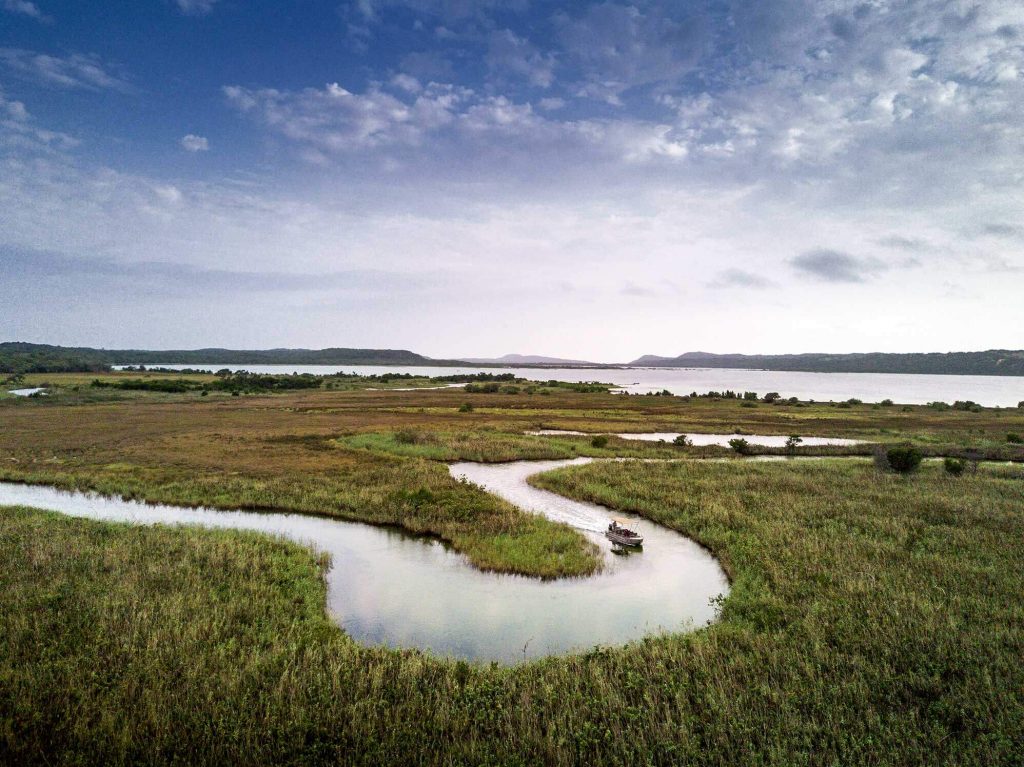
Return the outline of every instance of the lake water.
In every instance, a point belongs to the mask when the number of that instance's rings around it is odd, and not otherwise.
[[[611,514],[601,506],[579,503],[527,486],[524,478],[536,472],[584,461],[570,461],[525,462],[495,466],[456,463],[451,469],[454,476],[464,475],[527,509],[575,525],[605,551],[606,570],[595,577],[547,582],[518,576],[482,572],[470,566],[465,558],[433,539],[409,536],[392,529],[305,515],[195,509],[148,504],[40,486],[0,483],[0,505],[22,505],[53,510],[77,517],[140,524],[183,524],[256,531],[285,537],[331,554],[333,564],[326,574],[329,612],[349,635],[363,644],[422,649],[439,655],[482,661],[510,663],[602,645],[619,644],[658,631],[684,631],[704,625],[715,616],[710,600],[728,589],[727,580],[716,560],[695,542],[640,518],[632,524],[647,540],[646,550],[627,556],[611,556],[609,543],[600,535]]]
[[[656,442],[660,441],[671,442],[684,433],[693,446],[729,446],[729,441],[741,437],[751,444],[770,447],[785,447],[788,436],[769,435],[690,433],[666,432],[652,432],[640,433],[633,432],[629,433],[614,433],[614,435],[624,439]],[[840,446],[861,444],[862,440],[826,437],[814,437],[806,436],[801,438],[800,446]],[[543,429],[526,432],[532,435],[583,435],[596,434],[596,432],[584,432],[571,430]]]
[[[27,397],[37,393],[45,393],[46,389],[43,387],[37,387],[33,388],[24,388],[11,390],[7,393],[17,396]]]
[[[522,378],[579,382],[595,380],[615,384],[629,392],[639,394],[667,390],[675,394],[702,393],[713,390],[754,391],[761,395],[774,390],[786,397],[795,396],[802,400],[839,401],[855,398],[868,402],[878,402],[887,398],[901,404],[924,404],[934,401],[972,400],[987,406],[1014,407],[1024,399],[1024,377],[791,372],[698,368],[669,369],[665,368],[619,368],[609,369],[539,368],[426,367],[287,365],[168,365],[159,367],[178,369],[190,367],[212,371],[223,368],[270,373],[309,373],[324,375],[342,372],[355,372],[363,375],[397,373],[431,376],[481,372],[510,373]]]

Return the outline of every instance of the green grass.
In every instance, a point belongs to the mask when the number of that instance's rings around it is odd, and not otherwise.
[[[452,431],[404,429],[395,432],[377,433],[359,433],[338,438],[337,444],[347,448],[367,450],[382,454],[416,457],[437,461],[504,462],[518,460],[564,459],[585,456],[610,458],[618,456],[639,457],[678,458],[686,453],[670,445],[630,442],[611,437],[604,449],[591,445],[592,436],[540,436],[484,430]]]
[[[1024,475],[1019,467],[985,467],[977,475],[950,479],[933,463],[910,477],[878,474],[866,460],[764,464],[690,461],[671,464],[604,462],[548,473],[535,481],[565,494],[644,514],[711,546],[731,575],[732,589],[717,624],[693,634],[655,636],[630,645],[507,668],[435,660],[418,653],[365,649],[348,640],[323,615],[324,589],[316,557],[297,546],[249,534],[109,525],[19,509],[0,512],[0,761],[8,763],[399,764],[1016,765],[1024,745]]]
[[[317,439],[286,441],[282,446],[293,462],[280,465],[277,473],[268,455],[264,472],[257,475],[198,470],[176,466],[143,467],[127,462],[88,467],[54,463],[27,468],[0,465],[0,480],[13,480],[159,503],[217,508],[290,511],[398,526],[413,533],[434,535],[448,542],[480,569],[550,578],[594,574],[601,566],[596,548],[572,528],[537,515],[525,514],[506,502],[469,483],[453,479],[445,466],[415,458],[373,457],[359,461]],[[298,470],[301,458],[336,470],[312,474]]]

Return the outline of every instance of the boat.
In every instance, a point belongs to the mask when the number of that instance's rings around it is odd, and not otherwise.
[[[643,538],[634,531],[625,526],[626,520],[617,519],[613,519],[605,532],[605,536],[614,543],[623,546],[640,547],[643,543]]]

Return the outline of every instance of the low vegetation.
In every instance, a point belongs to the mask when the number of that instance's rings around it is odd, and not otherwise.
[[[1024,606],[1018,597],[1024,588],[1024,479],[1020,468],[989,468],[953,480],[934,464],[909,477],[877,473],[868,462],[625,462],[597,463],[542,475],[535,483],[564,494],[643,514],[711,547],[731,575],[732,590],[715,625],[694,634],[656,634],[643,641],[509,668],[433,659],[418,652],[364,648],[349,640],[323,613],[322,562],[302,547],[246,533],[166,528],[138,528],[77,520],[25,509],[0,509],[0,696],[0,753],[6,763],[401,764],[1011,765],[1024,749]]]

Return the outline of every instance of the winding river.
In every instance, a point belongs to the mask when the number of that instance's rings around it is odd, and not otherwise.
[[[0,505],[21,505],[57,511],[75,517],[140,524],[181,524],[254,531],[282,536],[330,554],[333,563],[326,574],[328,611],[349,635],[363,644],[418,649],[461,659],[515,663],[544,656],[627,642],[657,632],[697,629],[715,617],[711,599],[729,590],[727,580],[715,558],[691,540],[645,520],[631,517],[631,525],[647,538],[644,552],[614,556],[602,534],[611,513],[601,506],[573,501],[527,485],[527,476],[587,459],[500,464],[459,463],[451,466],[452,476],[463,476],[530,512],[539,513],[578,528],[605,551],[605,571],[593,577],[544,582],[528,577],[480,572],[463,557],[438,541],[371,525],[298,514],[219,510],[156,505],[46,487],[0,482]]]

